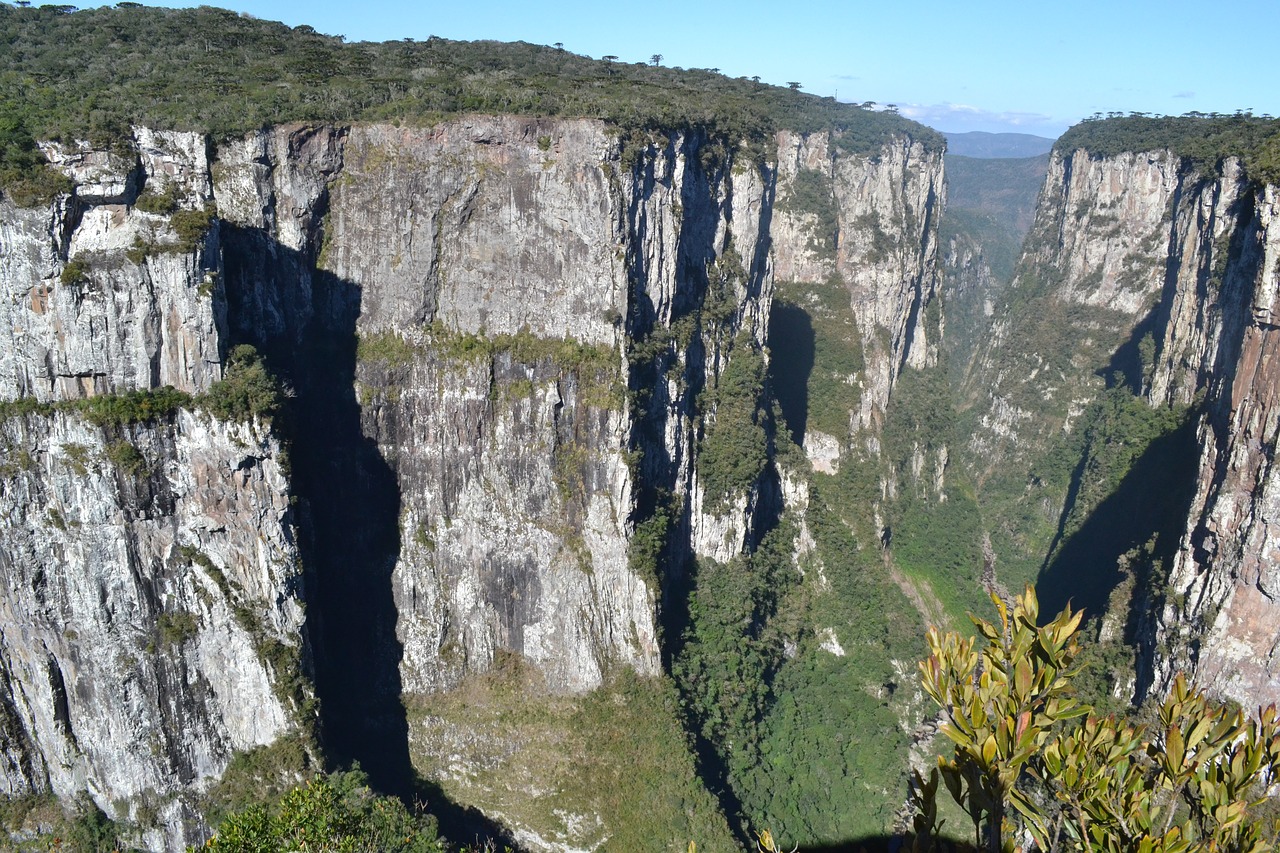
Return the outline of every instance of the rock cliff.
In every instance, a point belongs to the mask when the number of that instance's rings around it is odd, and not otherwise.
[[[1048,545],[1039,580],[1095,608],[1113,608],[1126,640],[1140,649],[1131,672],[1114,686],[1123,698],[1160,691],[1177,669],[1189,670],[1208,687],[1247,706],[1269,703],[1276,696],[1275,621],[1268,564],[1274,559],[1268,525],[1272,384],[1266,372],[1272,294],[1277,283],[1276,238],[1272,221],[1275,189],[1249,180],[1237,159],[1226,157],[1212,174],[1166,149],[1099,157],[1082,150],[1055,152],[1015,283],[970,386],[976,425],[968,450],[991,495],[1003,476],[994,460],[1032,475],[1017,485],[1023,521],[996,522],[1006,564]],[[1148,432],[1115,430],[1118,407],[1132,394],[1150,414],[1131,409]],[[1098,596],[1078,591],[1085,577],[1105,591]],[[1059,466],[1073,458],[1074,473]]]
[[[52,147],[49,158],[77,187],[45,210],[24,210],[0,201],[0,283],[4,316],[3,397],[37,404],[7,411],[2,425],[4,533],[0,537],[0,570],[6,590],[3,623],[5,791],[12,796],[50,791],[69,798],[85,790],[113,819],[132,820],[148,845],[170,848],[204,837],[202,794],[234,755],[297,733],[307,696],[291,687],[305,650],[302,575],[281,445],[264,422],[225,423],[191,410],[138,411],[93,419],[67,404],[169,386],[199,395],[220,377],[225,305],[218,291],[220,250],[216,223],[187,237],[174,232],[174,218],[137,209],[139,192],[170,196],[197,217],[211,194],[204,141],[200,136],[139,132],[129,155]]]
[[[874,440],[897,371],[936,357],[918,317],[932,295],[941,156],[904,137],[872,155],[844,151],[831,134],[781,133],[761,165],[694,131],[620,136],[598,121],[473,117],[419,129],[378,126],[273,128],[215,145],[200,135],[137,130],[127,147],[48,146],[46,155],[76,186],[47,209],[0,208],[4,398],[26,402],[5,410],[2,558],[5,790],[88,794],[112,817],[140,821],[148,845],[173,848],[204,833],[200,799],[238,753],[312,731],[306,674],[320,697],[319,737],[335,760],[359,759],[390,788],[415,764],[462,798],[487,799],[455,783],[493,755],[444,753],[449,719],[404,711],[465,687],[514,656],[530,668],[545,707],[602,686],[622,668],[650,677],[663,671],[663,622],[684,563],[695,556],[724,562],[752,548],[783,511],[762,388],[741,396],[739,377],[763,378],[774,279],[844,281],[867,355],[861,402],[849,426]],[[198,402],[224,377],[230,350],[252,343],[292,395],[280,421],[219,422]],[[180,407],[105,421],[74,402],[165,387],[194,396]],[[538,821],[506,814],[526,843],[549,848],[599,836],[601,815]],[[825,226],[791,197],[800,173],[818,174],[836,218]]]

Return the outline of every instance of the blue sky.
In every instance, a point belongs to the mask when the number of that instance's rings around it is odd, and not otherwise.
[[[944,131],[1012,131],[1054,136],[1093,112],[1232,112],[1243,109],[1280,116],[1280,89],[1271,70],[1274,36],[1280,29],[1280,4],[1274,0],[1240,0],[1215,11],[1201,0],[1074,0],[1070,2],[975,0],[969,2],[828,0],[795,3],[737,0],[733,3],[659,0],[631,4],[564,0],[560,3],[355,0],[207,0],[204,2],[357,40],[422,39],[432,35],[461,40],[486,39],[552,44],[596,58],[609,53],[627,61],[642,61],[660,53],[668,66],[716,68],[732,76],[758,76],[770,83],[800,82],[804,91],[848,101],[897,104],[903,113]],[[199,5],[181,1],[149,5]]]

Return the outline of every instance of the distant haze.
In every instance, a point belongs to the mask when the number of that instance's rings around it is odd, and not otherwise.
[[[978,131],[962,133],[944,132],[948,143],[948,154],[983,159],[1006,158],[1027,158],[1049,153],[1056,139],[1021,133],[993,133]]]

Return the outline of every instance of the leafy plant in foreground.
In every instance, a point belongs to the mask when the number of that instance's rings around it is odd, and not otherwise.
[[[999,623],[972,618],[987,646],[978,652],[975,638],[929,630],[929,657],[920,664],[923,689],[944,711],[943,733],[956,744],[951,758],[942,757],[927,781],[916,773],[912,799],[916,808],[914,850],[929,850],[938,846],[937,793],[939,778],[973,823],[975,843],[991,853],[1014,849],[1016,842],[1029,839],[1037,850],[1075,849],[1175,853],[1204,850],[1264,853],[1273,849],[1278,828],[1249,815],[1266,801],[1265,790],[1280,771],[1280,732],[1275,705],[1260,710],[1256,719],[1212,701],[1179,673],[1152,729],[1111,718],[1098,718],[1071,696],[1072,664],[1079,651],[1075,636],[1082,615],[1068,608],[1043,627],[1037,626],[1038,602],[1030,588],[1010,606],[995,596]]]

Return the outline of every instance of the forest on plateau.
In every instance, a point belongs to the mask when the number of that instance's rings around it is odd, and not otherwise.
[[[881,847],[1268,851],[1276,841],[1277,679],[1273,518],[1280,509],[1271,463],[1280,430],[1272,338],[1280,327],[1280,121],[1246,114],[1094,117],[1069,130],[1047,155],[1013,159],[952,156],[942,135],[895,113],[704,70],[581,56],[555,46],[427,39],[366,44],[210,7],[175,11],[122,2],[111,7],[0,5],[0,684],[0,845],[22,850],[837,850]]]

